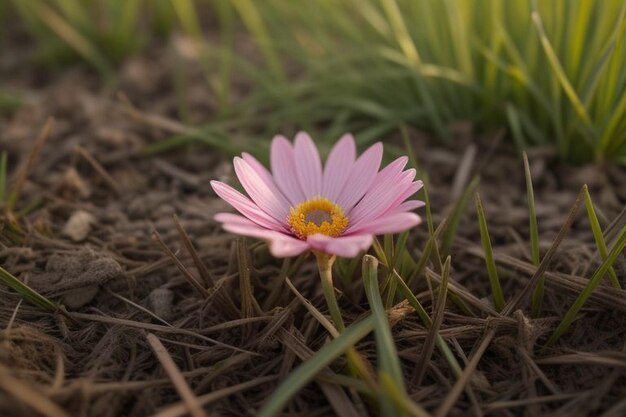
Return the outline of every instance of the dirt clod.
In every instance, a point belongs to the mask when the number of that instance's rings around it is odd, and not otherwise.
[[[63,303],[70,308],[78,308],[90,302],[98,292],[99,286],[103,285],[122,274],[122,269],[118,262],[107,256],[85,249],[74,255],[54,254],[49,257],[44,271],[37,273],[30,274],[27,281],[31,287],[47,296],[55,298],[60,297]]]

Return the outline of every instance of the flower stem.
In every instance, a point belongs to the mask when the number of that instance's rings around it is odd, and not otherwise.
[[[317,260],[323,291],[331,317],[338,331],[341,333],[346,329],[342,317],[337,300],[333,283],[332,274],[332,267],[336,258],[334,255],[330,255],[318,252],[315,252]]]

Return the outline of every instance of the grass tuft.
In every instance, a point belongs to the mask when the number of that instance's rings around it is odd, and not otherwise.
[[[476,192],[475,199],[476,209],[477,213],[482,246],[485,254],[485,261],[490,283],[494,305],[497,310],[500,311],[504,308],[506,302],[504,298],[495,262],[486,219],[483,206],[479,194]]]
[[[375,319],[372,315],[359,322],[346,327],[344,331],[336,338],[324,346],[309,359],[296,368],[279,386],[268,399],[256,415],[259,417],[273,417],[278,415],[292,397],[315,377],[319,373],[331,363],[349,349],[353,347],[360,340],[371,332],[374,328]]]
[[[610,252],[589,280],[588,283],[567,312],[552,335],[547,342],[548,347],[552,345],[568,330],[589,297],[618,257],[623,251],[626,246],[626,225],[619,232],[617,239]]]

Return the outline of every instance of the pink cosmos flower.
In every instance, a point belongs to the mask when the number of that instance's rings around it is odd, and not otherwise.
[[[249,197],[220,181],[210,181],[213,190],[241,214],[219,213],[215,217],[228,232],[267,240],[272,255],[279,257],[295,256],[309,250],[345,257],[353,257],[371,246],[374,235],[402,232],[419,224],[422,218],[411,211],[425,204],[421,201],[408,199],[422,187],[422,181],[414,181],[416,173],[414,169],[403,170],[409,158],[400,157],[379,171],[384,147],[380,142],[372,145],[357,159],[355,143],[352,134],[345,134],[333,147],[323,167],[316,147],[308,134],[301,132],[296,135],[293,146],[284,136],[275,136],[270,147],[271,172],[252,156],[246,153],[234,158],[235,173]]]

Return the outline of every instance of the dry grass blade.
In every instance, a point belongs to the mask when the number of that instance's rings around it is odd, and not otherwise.
[[[0,364],[0,390],[4,391],[18,402],[27,406],[32,410],[45,417],[71,417],[65,411],[33,387],[22,381],[12,376],[10,371]]]
[[[603,353],[583,352],[577,352],[575,353],[544,358],[537,360],[537,364],[552,365],[565,365],[570,364],[581,365],[579,364],[606,366],[606,367],[626,369],[626,353],[622,352],[607,352]]]
[[[425,374],[433,352],[437,338],[439,330],[443,321],[444,312],[445,308],[449,276],[450,274],[451,259],[449,255],[445,260],[442,275],[442,279],[439,288],[439,292],[437,300],[436,308],[432,322],[425,340],[421,355],[416,365],[413,378],[412,378],[416,386],[420,386],[423,378]]]
[[[461,376],[454,385],[442,403],[436,410],[435,417],[443,417],[447,416],[454,405],[470,380],[479,362],[496,333],[496,329],[488,329],[463,372]]]
[[[190,330],[175,327],[171,327],[149,323],[145,323],[131,320],[83,313],[68,313],[70,318],[80,320],[84,320],[121,325],[136,328],[170,334],[181,334],[194,337],[227,349],[249,354],[255,356],[259,356],[259,354],[236,347],[219,341]]]
[[[501,317],[502,315],[489,304],[472,294],[471,291],[462,285],[451,280],[448,284],[448,296],[451,300],[464,307],[470,306],[475,308],[490,316],[494,316]],[[427,268],[426,273],[427,277],[437,283],[441,283],[442,279],[440,275]],[[455,299],[452,299],[454,295]]]
[[[54,126],[54,118],[48,118],[45,123],[36,139],[28,158],[27,162],[20,167],[16,175],[16,178],[8,194],[6,207],[8,212],[13,211],[21,193],[23,187],[25,183],[29,172],[36,162],[42,149],[46,142]]]
[[[107,293],[113,297],[118,299],[123,302],[147,314],[164,325],[170,327],[175,327],[169,323],[147,308],[140,305],[125,297],[114,292],[107,288],[103,288]]]
[[[174,215],[173,217],[176,228],[182,241],[193,260],[195,265],[199,272],[207,287],[213,286],[215,281],[211,274],[204,263],[201,259],[191,240],[180,222],[178,216]]]
[[[208,298],[210,294],[187,269],[182,263],[173,251],[165,244],[156,230],[152,234],[154,240],[158,243],[165,253],[173,260],[175,264],[183,275],[192,286],[201,295],[205,298]]]
[[[259,305],[254,297],[252,288],[248,255],[247,249],[243,238],[239,238],[236,243],[237,247],[238,266],[239,274],[240,291],[241,301],[241,310],[243,318],[253,317],[261,313]]]
[[[613,241],[616,235],[623,226],[626,225],[626,205],[624,207],[614,220],[612,220],[610,224],[606,227],[605,232],[606,241]]]
[[[88,383],[89,392],[93,394],[101,394],[115,392],[126,392],[139,391],[147,389],[171,384],[170,378],[157,378],[157,379],[133,381],[126,381],[104,382],[101,383],[93,382]],[[181,373],[187,378],[191,378],[201,376],[206,377],[207,375],[215,377],[229,371],[233,367],[249,360],[250,354],[237,354],[217,363],[210,367],[200,367]],[[76,386],[80,386],[82,390],[85,385],[85,381],[79,380],[75,380],[70,382],[60,389],[53,389],[50,395],[57,396],[62,396],[69,392],[75,392]]]
[[[552,402],[556,402],[568,400],[576,397],[580,395],[579,393],[574,393],[572,394],[558,394],[552,395],[519,400],[503,401],[494,402],[486,405],[485,408],[486,411],[493,411],[505,409],[505,410],[509,410],[516,407],[525,407],[531,404],[536,404]]]
[[[518,308],[539,281],[546,271],[554,255],[560,244],[569,230],[579,210],[583,200],[584,191],[587,187],[585,184],[581,189],[570,211],[566,220],[560,229],[551,246],[543,258],[539,266],[531,278],[522,291],[518,292],[516,296],[506,305],[502,312],[505,315],[509,315]]]
[[[84,159],[85,159],[104,181],[110,189],[114,192],[119,196],[123,195],[117,183],[100,163],[85,149],[80,146],[76,146],[75,151]]]
[[[204,406],[221,399],[238,393],[270,382],[276,380],[277,376],[268,376],[254,379],[250,381],[234,385],[226,388],[220,389],[204,395],[197,397],[197,399],[200,405]],[[182,416],[187,412],[187,408],[185,404],[177,404],[152,415],[151,417],[178,417]]]
[[[155,335],[150,332],[147,336],[147,340],[158,359],[187,408],[192,417],[207,417],[207,415],[202,408],[202,407],[177,366],[165,347]]]

